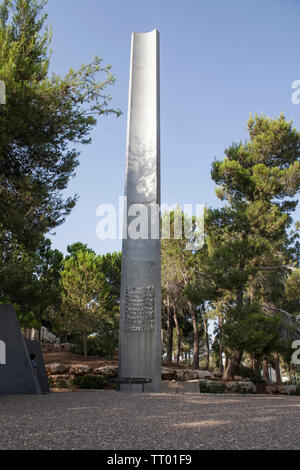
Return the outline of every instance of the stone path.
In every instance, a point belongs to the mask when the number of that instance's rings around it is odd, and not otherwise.
[[[73,393],[53,393],[41,396],[0,396],[0,449],[56,449],[163,450],[223,449],[300,449],[300,397],[274,396],[230,395],[168,394],[137,394],[117,393],[113,391],[84,391]]]

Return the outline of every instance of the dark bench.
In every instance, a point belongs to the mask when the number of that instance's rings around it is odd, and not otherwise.
[[[116,383],[117,387],[116,390],[120,392],[120,385],[123,384],[127,384],[130,386],[128,390],[132,391],[132,385],[142,385],[142,392],[144,392],[144,385],[152,382],[152,378],[138,378],[126,377],[122,377],[120,378],[112,378],[108,380],[112,383]]]

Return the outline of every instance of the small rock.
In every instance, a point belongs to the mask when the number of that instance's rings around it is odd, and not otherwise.
[[[277,388],[271,385],[266,385],[266,392],[267,394],[271,394],[275,393],[275,389]]]
[[[65,366],[65,365],[57,363],[51,363],[45,365],[45,368],[48,375],[56,375],[63,374],[68,371],[68,367]]]
[[[208,379],[208,380],[214,377],[216,375],[214,374],[208,370],[194,370],[193,373],[194,371],[195,378],[202,379]]]
[[[105,366],[95,369],[93,373],[99,375],[105,375],[109,377],[113,378],[118,376],[118,366],[115,366],[111,365],[113,366]]]
[[[194,377],[192,371],[187,369],[179,369],[181,370],[176,370],[176,375],[177,379],[181,381],[185,381],[192,380]]]
[[[219,372],[213,372],[213,376],[217,378],[222,378],[222,376],[223,374]]]
[[[76,376],[79,376],[88,374],[92,372],[93,370],[92,368],[86,365],[78,364],[74,365],[72,365],[69,370],[70,373]]]
[[[188,380],[205,379],[214,379],[214,374],[207,370],[201,370],[181,369],[177,369],[176,371],[176,375],[179,380],[188,381]]]
[[[170,368],[162,367],[162,380],[172,380],[176,378],[176,372],[175,370]]]

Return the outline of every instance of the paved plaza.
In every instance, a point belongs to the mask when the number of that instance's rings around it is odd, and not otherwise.
[[[83,391],[70,393],[55,393],[37,396],[0,396],[0,420],[1,424],[0,449],[65,449],[150,450],[234,449],[300,449],[300,397],[294,396],[213,395],[185,394],[140,394],[118,393],[114,391]]]

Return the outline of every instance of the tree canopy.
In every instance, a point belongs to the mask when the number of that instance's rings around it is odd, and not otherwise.
[[[0,6],[0,78],[6,85],[6,104],[1,106],[0,119],[0,211],[1,245],[6,248],[13,240],[29,249],[34,249],[38,244],[41,236],[62,223],[75,205],[77,196],[65,198],[63,192],[79,163],[79,153],[77,143],[86,144],[91,141],[89,134],[99,116],[110,114],[120,115],[120,111],[109,107],[110,96],[105,89],[114,84],[115,80],[110,65],[104,65],[102,59],[97,57],[88,64],[75,71],[71,69],[65,77],[49,73],[50,49],[52,33],[46,25],[47,14],[43,12],[46,2],[34,0],[4,0]]]

